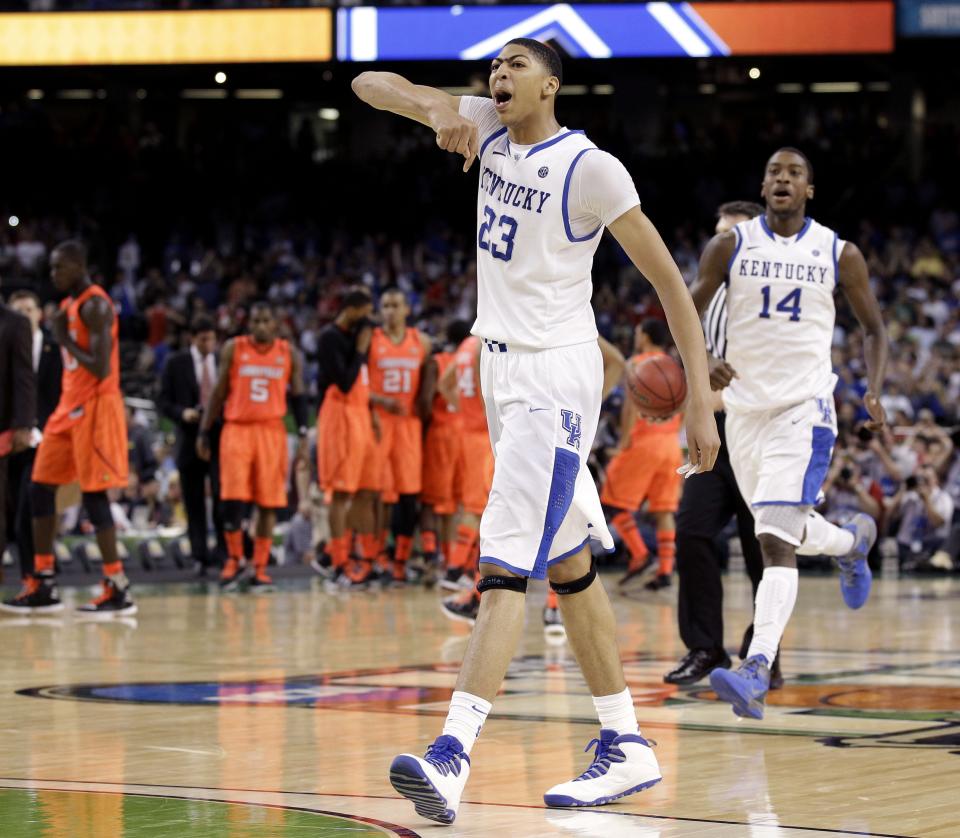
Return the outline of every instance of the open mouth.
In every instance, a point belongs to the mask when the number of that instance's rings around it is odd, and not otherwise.
[[[512,99],[512,93],[504,91],[498,91],[494,93],[494,102],[496,107],[501,108],[506,106]]]
[[[773,196],[776,198],[788,198],[792,196],[789,190],[783,189],[778,189],[773,192]]]

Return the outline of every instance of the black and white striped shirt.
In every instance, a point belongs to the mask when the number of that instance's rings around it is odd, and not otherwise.
[[[704,320],[705,343],[708,352],[720,359],[724,359],[727,346],[727,287],[724,283],[718,289],[707,308]]]

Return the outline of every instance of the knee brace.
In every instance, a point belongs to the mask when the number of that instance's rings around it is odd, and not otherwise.
[[[399,500],[394,505],[392,523],[395,535],[412,536],[416,528],[418,519],[417,502],[417,496],[412,494],[399,495]]]
[[[233,500],[222,501],[222,515],[224,531],[236,531],[241,529],[245,504],[243,501]]]
[[[97,532],[115,526],[110,509],[110,504],[105,491],[84,492],[82,496],[84,508],[92,525]]]
[[[754,508],[755,528],[756,535],[767,534],[772,535],[796,547],[800,546],[803,536],[808,516],[812,507],[808,505],[766,505]]]
[[[40,518],[52,516],[56,515],[56,487],[47,484],[32,482],[29,491],[32,517],[36,518]]]
[[[476,586],[477,592],[481,594],[488,590],[507,590],[525,594],[527,590],[528,582],[528,577],[520,577],[500,575],[489,575],[483,577]]]
[[[550,580],[550,586],[555,593],[562,596],[576,594],[588,588],[593,582],[597,575],[595,558],[591,557],[591,563],[589,571],[583,576],[578,579],[567,582],[556,583]]]

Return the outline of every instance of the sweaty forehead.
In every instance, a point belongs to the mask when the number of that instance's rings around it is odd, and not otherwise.
[[[496,62],[503,62],[512,60],[515,58],[523,58],[532,59],[530,52],[526,47],[516,44],[507,44],[493,60]]]
[[[769,168],[773,166],[790,167],[796,166],[805,169],[807,168],[805,160],[797,154],[790,152],[778,152],[769,159],[767,166]]]

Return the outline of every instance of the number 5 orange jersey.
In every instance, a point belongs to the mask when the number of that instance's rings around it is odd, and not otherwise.
[[[286,395],[292,369],[291,349],[287,340],[278,338],[266,349],[258,348],[249,336],[240,336],[234,339],[234,349],[230,372],[230,387],[224,410],[225,421],[247,423],[281,419],[287,414],[287,400]]]

